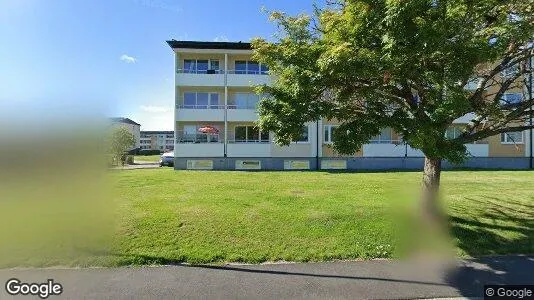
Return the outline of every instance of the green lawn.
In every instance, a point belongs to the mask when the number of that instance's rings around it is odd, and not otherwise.
[[[112,185],[112,198],[98,197],[93,191],[83,192],[72,186],[52,210],[36,196],[32,206],[24,207],[24,218],[8,211],[10,204],[20,211],[16,201],[5,202],[3,210],[4,245],[0,244],[0,267],[69,265],[74,266],[108,266],[141,264],[246,262],[255,263],[270,261],[318,261],[342,259],[397,258],[412,244],[433,244],[419,232],[414,215],[421,176],[420,172],[358,173],[300,172],[175,171],[171,168],[112,171],[105,180]],[[534,171],[447,171],[442,174],[443,206],[449,217],[453,253],[461,257],[513,253],[534,253]],[[31,255],[17,257],[18,249],[24,247],[21,241],[38,250]],[[70,192],[89,201],[83,206],[71,204]],[[19,219],[18,232],[9,229]],[[16,189],[33,196],[31,189]],[[37,229],[39,242],[31,229]]]
[[[405,230],[413,230],[403,208],[409,208],[416,197],[421,174],[417,172],[365,173],[286,172],[175,171],[171,169],[143,170],[114,173],[117,179],[120,234],[114,245],[114,254],[118,255],[117,264],[140,264],[182,262],[199,263],[286,261],[317,261],[337,259],[382,258],[399,257],[403,240],[410,239]],[[443,204],[451,220],[451,232],[457,255],[462,256],[514,253],[534,253],[534,172],[520,171],[449,171],[442,174]]]
[[[161,155],[135,155],[134,158],[134,162],[140,161],[153,162],[159,162],[160,160]]]

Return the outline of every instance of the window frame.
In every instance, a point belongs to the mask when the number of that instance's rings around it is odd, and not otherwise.
[[[333,138],[332,133],[333,135],[333,129],[334,129],[340,126],[339,125],[333,124],[326,124],[328,125],[324,125],[323,134],[323,143],[326,144],[333,144]],[[326,138],[328,135],[328,139]],[[328,133],[328,134],[325,133],[329,132]]]
[[[310,142],[310,126],[308,125],[303,125],[302,130],[301,137],[304,136],[304,132],[306,129],[306,140],[296,140],[292,141],[292,143],[297,144],[309,144]]]
[[[182,73],[193,74],[210,74],[209,70],[210,71],[216,71],[213,73],[217,74],[221,72],[221,70],[220,59],[211,58],[209,59],[183,59],[183,64]],[[199,72],[198,67],[198,61],[207,61],[207,68],[206,70],[202,70],[202,72]],[[186,69],[186,61],[190,62],[194,62],[194,67],[195,68],[191,69],[192,68]],[[213,64],[216,60],[218,68],[216,69],[213,68]]]
[[[501,133],[500,142],[505,145],[518,144],[524,144],[525,140],[525,135],[523,131],[514,131],[516,132],[511,132]],[[509,133],[520,133],[521,135],[521,141],[515,141],[510,138]],[[504,136],[504,140],[503,138]]]
[[[219,92],[183,92],[182,95],[182,103],[181,108],[186,109],[220,109],[221,103],[220,105],[221,96]],[[195,96],[195,104],[193,105],[185,104],[185,95],[188,94],[194,94]],[[207,94],[208,96],[207,101],[208,99],[207,104],[198,105],[198,94]],[[212,97],[213,95],[217,95],[217,104],[212,104]]]
[[[269,70],[268,66],[260,62],[255,61],[251,60],[234,60],[234,74],[247,75],[268,75]],[[258,65],[258,69],[253,71],[249,69],[249,64],[256,64]],[[245,69],[237,69],[237,65],[238,61],[240,64],[244,63],[245,67]]]
[[[518,92],[514,93],[510,92],[506,92],[502,95],[501,100],[501,104],[504,105],[516,105],[522,102],[523,101],[523,97],[522,93]],[[517,102],[507,102],[507,97],[511,95],[519,95],[519,101]]]
[[[270,137],[269,132],[263,131],[260,130],[257,126],[251,125],[235,125],[233,131],[234,137],[232,142],[235,143],[270,143]],[[238,140],[236,138],[237,135],[236,132],[238,128],[245,128],[245,138],[243,141],[242,139]],[[249,138],[254,135],[253,134],[253,130],[255,127],[258,133],[257,137],[259,138],[255,139]],[[262,137],[265,137],[265,133],[267,135],[267,139],[263,139]]]
[[[387,128],[382,128],[380,133],[376,136],[374,136],[369,140],[369,144],[395,144],[393,143],[399,140],[393,140],[393,129],[389,127],[385,127]],[[384,130],[389,130],[390,134],[390,137],[387,141],[386,139],[382,140],[383,129]]]

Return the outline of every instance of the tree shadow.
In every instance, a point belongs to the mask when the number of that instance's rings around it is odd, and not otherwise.
[[[466,254],[472,257],[479,257],[447,274],[447,282],[456,288],[463,296],[470,297],[484,297],[484,285],[496,284],[500,285],[511,284],[528,284],[534,282],[534,258],[526,256],[510,256],[510,254],[534,254],[534,206],[510,199],[503,199],[498,196],[489,196],[482,200],[467,198],[465,199],[478,205],[472,208],[482,210],[471,214],[467,211],[453,211],[449,219],[450,233],[456,241],[456,246]],[[482,257],[485,255],[494,255],[491,257]],[[507,256],[497,256],[507,254]]]
[[[445,282],[456,289],[458,293],[465,297],[484,297],[484,285],[513,285],[532,284],[534,281],[534,258],[526,256],[495,256],[493,257],[484,257],[468,261],[457,267],[449,271],[445,276]]]

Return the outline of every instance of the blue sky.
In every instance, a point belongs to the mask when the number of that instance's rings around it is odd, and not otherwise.
[[[311,11],[313,1],[255,0],[92,0],[0,0],[0,111],[19,111],[23,108],[29,108],[52,116],[66,112],[70,109],[99,111],[110,116],[127,116],[142,124],[142,130],[172,129],[174,90],[173,86],[174,72],[173,53],[165,42],[169,39],[215,41],[247,41],[256,36],[270,37],[274,33],[275,27],[261,10],[262,6],[270,10],[282,10],[292,14]]]

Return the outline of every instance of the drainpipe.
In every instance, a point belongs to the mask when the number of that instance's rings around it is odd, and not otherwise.
[[[529,141],[529,149],[530,156],[529,165],[530,169],[533,169],[533,127],[532,129],[533,123],[533,108],[534,104],[532,95],[533,91],[532,86],[533,88],[533,81],[532,72],[533,66],[532,57],[530,57],[529,60],[530,69],[529,78],[529,82],[527,90],[529,95],[530,106],[529,113],[529,125],[530,127],[529,132],[530,136]]]
[[[224,76],[224,90],[225,88],[224,95],[224,125],[224,158],[228,157],[227,156],[227,144],[228,120],[227,116],[228,104],[228,86],[227,82],[228,68],[228,53],[225,53],[225,62],[224,69],[225,67]]]
[[[316,170],[319,170],[319,120],[317,120],[316,123]]]

